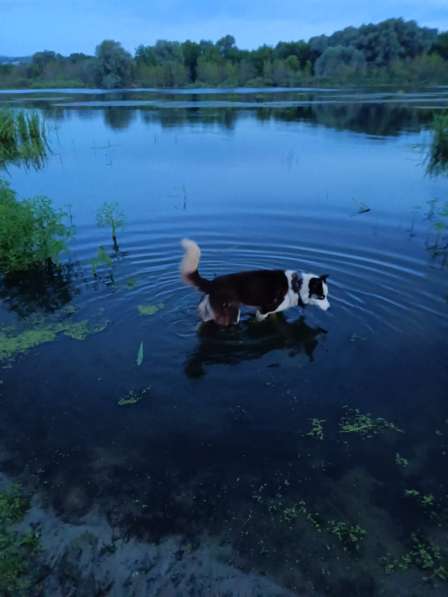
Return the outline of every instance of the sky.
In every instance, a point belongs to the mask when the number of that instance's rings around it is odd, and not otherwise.
[[[93,53],[97,44],[104,39],[113,39],[121,42],[132,53],[139,44],[152,44],[158,39],[183,40],[217,39],[229,33],[235,36],[239,48],[254,48],[264,43],[275,44],[279,41],[307,39],[315,35],[332,32],[350,25],[358,26],[364,23],[375,22],[394,17],[416,20],[419,24],[448,31],[448,0],[0,0],[0,55],[23,56],[45,49],[67,54],[78,51]]]

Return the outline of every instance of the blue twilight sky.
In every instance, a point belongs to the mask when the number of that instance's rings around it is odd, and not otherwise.
[[[132,53],[140,43],[151,44],[158,39],[183,40],[217,39],[228,33],[234,34],[239,47],[252,48],[265,43],[274,44],[280,40],[306,39],[321,33],[329,33],[346,26],[379,21],[393,16],[417,20],[419,24],[448,30],[448,0],[145,0],[0,0],[0,55],[27,55],[39,50],[48,49],[66,54],[77,50],[92,54],[96,45],[105,38],[117,39]]]

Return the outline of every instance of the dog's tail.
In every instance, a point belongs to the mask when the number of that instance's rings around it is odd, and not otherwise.
[[[188,239],[184,239],[180,242],[185,252],[185,253],[181,262],[180,269],[182,278],[185,283],[192,285],[196,287],[203,292],[208,293],[211,286],[211,282],[204,278],[199,274],[198,269],[201,253],[200,249],[196,242]]]

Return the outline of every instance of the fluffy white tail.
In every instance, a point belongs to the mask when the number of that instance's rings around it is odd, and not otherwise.
[[[181,244],[185,252],[185,253],[181,262],[180,269],[182,276],[186,281],[187,276],[197,271],[198,269],[201,253],[200,249],[196,242],[192,240],[186,239],[182,239]]]

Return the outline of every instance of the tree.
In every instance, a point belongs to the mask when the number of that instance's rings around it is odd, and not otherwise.
[[[236,46],[235,38],[231,35],[226,35],[218,40],[216,43],[216,46],[221,56],[225,59],[230,59],[235,58],[238,52]]]
[[[433,45],[431,49],[431,53],[439,54],[444,60],[448,60],[448,31],[443,33],[439,34]]]
[[[315,72],[316,76],[325,78],[340,77],[349,74],[359,74],[364,72],[366,67],[366,62],[364,56],[360,51],[353,48],[347,48],[342,46],[328,47],[315,63]]]
[[[195,82],[197,78],[197,67],[198,59],[201,53],[200,45],[187,39],[182,45],[183,62],[189,73],[190,81]]]
[[[131,56],[118,42],[111,40],[106,40],[96,47],[96,56],[97,60],[96,69],[96,84],[102,87],[111,88],[125,87],[132,83],[134,76],[134,63]]]

